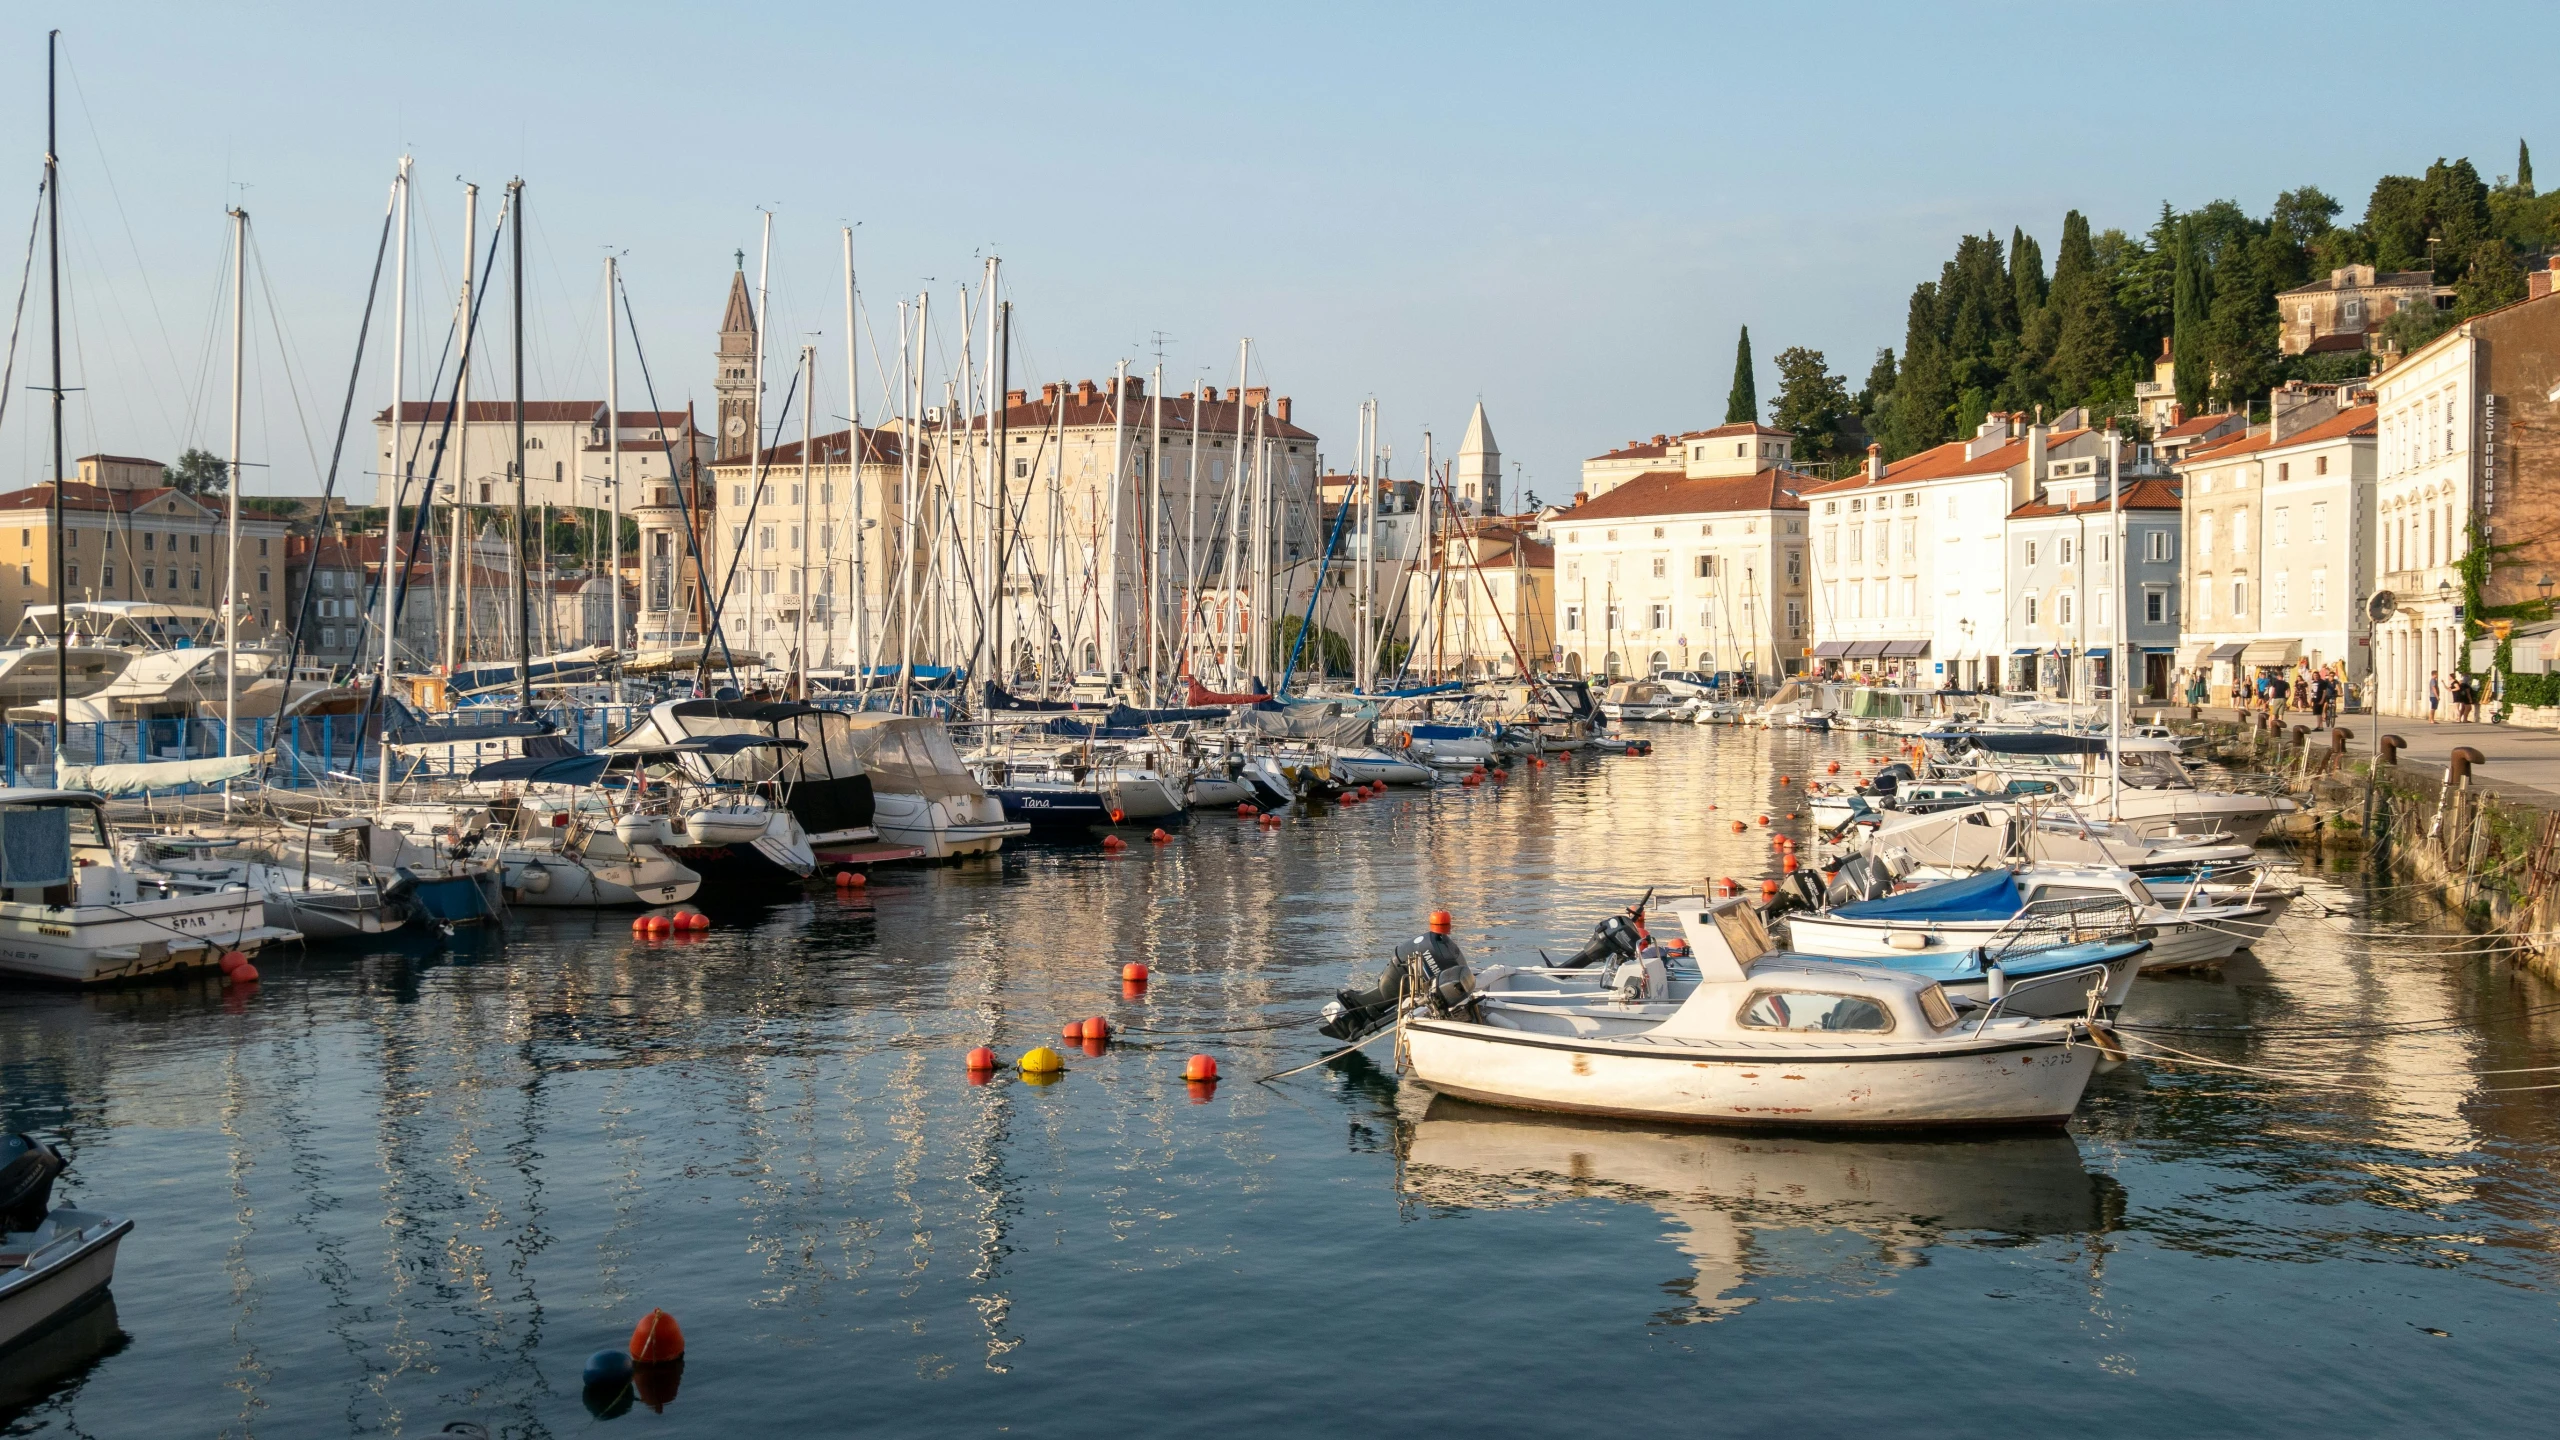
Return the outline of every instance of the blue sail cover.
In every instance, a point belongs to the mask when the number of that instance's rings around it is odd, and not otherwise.
[[[1373,692],[1356,692],[1361,699],[1391,699],[1410,698],[1464,692],[1469,688],[1466,682],[1454,681]]]
[[[2072,755],[2105,754],[2109,748],[2107,737],[2056,732],[1956,732],[1930,732],[1922,736],[1925,740],[1946,743],[1962,742],[1976,749],[1994,753],[2028,755]]]
[[[1996,921],[2012,918],[2025,904],[2011,871],[2001,870],[1924,886],[1906,893],[1834,907],[1829,914],[1844,918],[1888,921],[1913,924]]]
[[[2130,940],[2081,942],[2018,950],[2002,957],[2001,967],[2013,983],[2096,964],[2111,963],[2149,948],[2149,941]],[[1979,947],[1958,951],[1923,952],[1904,955],[1846,957],[1806,956],[1833,963],[1875,965],[1942,983],[1959,983],[1978,979],[1984,973]]]
[[[1414,739],[1421,740],[1479,738],[1481,733],[1476,726],[1468,725],[1440,724],[1418,724],[1410,727],[1409,733]]]

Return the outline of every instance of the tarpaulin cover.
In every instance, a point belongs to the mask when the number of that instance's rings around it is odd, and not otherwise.
[[[127,796],[194,785],[215,785],[256,772],[265,756],[254,755],[174,761],[96,765],[64,764],[56,781],[62,788],[86,790],[105,795]]]
[[[1932,732],[1923,736],[1925,740],[1952,744],[1960,742],[1990,753],[2030,755],[2078,755],[2107,753],[2110,745],[2106,737],[2056,732]]]
[[[1248,705],[1269,703],[1270,698],[1258,679],[1254,682],[1255,688],[1251,693],[1226,693],[1210,691],[1194,677],[1188,684],[1186,704],[1192,707]]]
[[[1972,922],[2005,920],[2015,915],[2024,905],[2014,875],[2005,869],[1941,882],[1899,894],[1835,907],[1830,913],[1845,918],[1924,924],[1930,922]]]
[[[513,782],[555,784],[580,787],[596,783],[615,757],[610,754],[591,754],[563,758],[545,757],[512,757],[480,766],[468,777],[475,782]]]

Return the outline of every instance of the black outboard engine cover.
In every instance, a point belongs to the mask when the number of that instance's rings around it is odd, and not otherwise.
[[[1840,905],[1876,898],[1886,892],[1891,884],[1881,867],[1865,854],[1847,858],[1839,867],[1825,897],[1828,905]]]
[[[1436,1010],[1446,1015],[1464,1004],[1473,982],[1461,949],[1445,935],[1427,933],[1397,947],[1396,956],[1375,985],[1363,990],[1342,990],[1328,1006],[1318,1032],[1336,1040],[1354,1040],[1372,1033],[1395,1017],[1400,1002],[1408,996],[1428,996]]]
[[[1812,912],[1822,909],[1826,901],[1817,880],[1804,870],[1786,874],[1780,881],[1777,895],[1763,907],[1762,917],[1765,922],[1795,912]]]
[[[1915,774],[1909,766],[1899,761],[1882,767],[1875,776],[1870,787],[1870,793],[1889,797],[1896,793],[1900,784],[1915,778]]]
[[[1591,938],[1582,949],[1559,963],[1558,968],[1577,969],[1633,957],[1640,946],[1640,938],[1634,924],[1625,915],[1611,915],[1597,925]]]
[[[0,1141],[0,1231],[21,1232],[37,1229],[51,1210],[50,1196],[53,1183],[67,1165],[58,1151],[21,1133]]]

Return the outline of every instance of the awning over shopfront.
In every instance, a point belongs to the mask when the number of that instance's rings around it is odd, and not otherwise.
[[[2090,658],[2108,658],[2111,654],[2111,646],[2095,646],[2081,653]]]
[[[2239,660],[2248,647],[2247,642],[2233,642],[2216,647],[2207,658],[2211,663],[2221,663]]]
[[[2300,656],[2301,648],[2299,640],[2287,639],[2269,639],[2248,643],[2240,657],[2242,663],[2251,666],[2273,666],[2290,664]]]
[[[2010,652],[2013,658],[2032,656],[2041,652],[2038,647],[2028,646],[2026,647],[2019,647]]]
[[[1932,641],[1925,639],[1913,640],[1898,640],[1886,642],[1881,654],[1886,658],[1927,658],[1930,652]]]
[[[1880,657],[1885,653],[1886,641],[1853,641],[1846,653],[1846,658],[1873,658]]]
[[[1819,659],[1839,658],[1849,654],[1851,642],[1839,640],[1826,640],[1817,643],[1811,652],[1812,658]]]

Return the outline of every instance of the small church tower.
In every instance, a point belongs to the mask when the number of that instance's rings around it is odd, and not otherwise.
[[[751,456],[760,430],[755,379],[757,318],[743,272],[743,251],[739,253],[720,333],[715,388],[718,430],[715,445],[716,462]]]
[[[1452,482],[1457,503],[1478,515],[1501,513],[1501,456],[1487,421],[1484,408],[1480,401],[1475,407],[1458,453]]]

